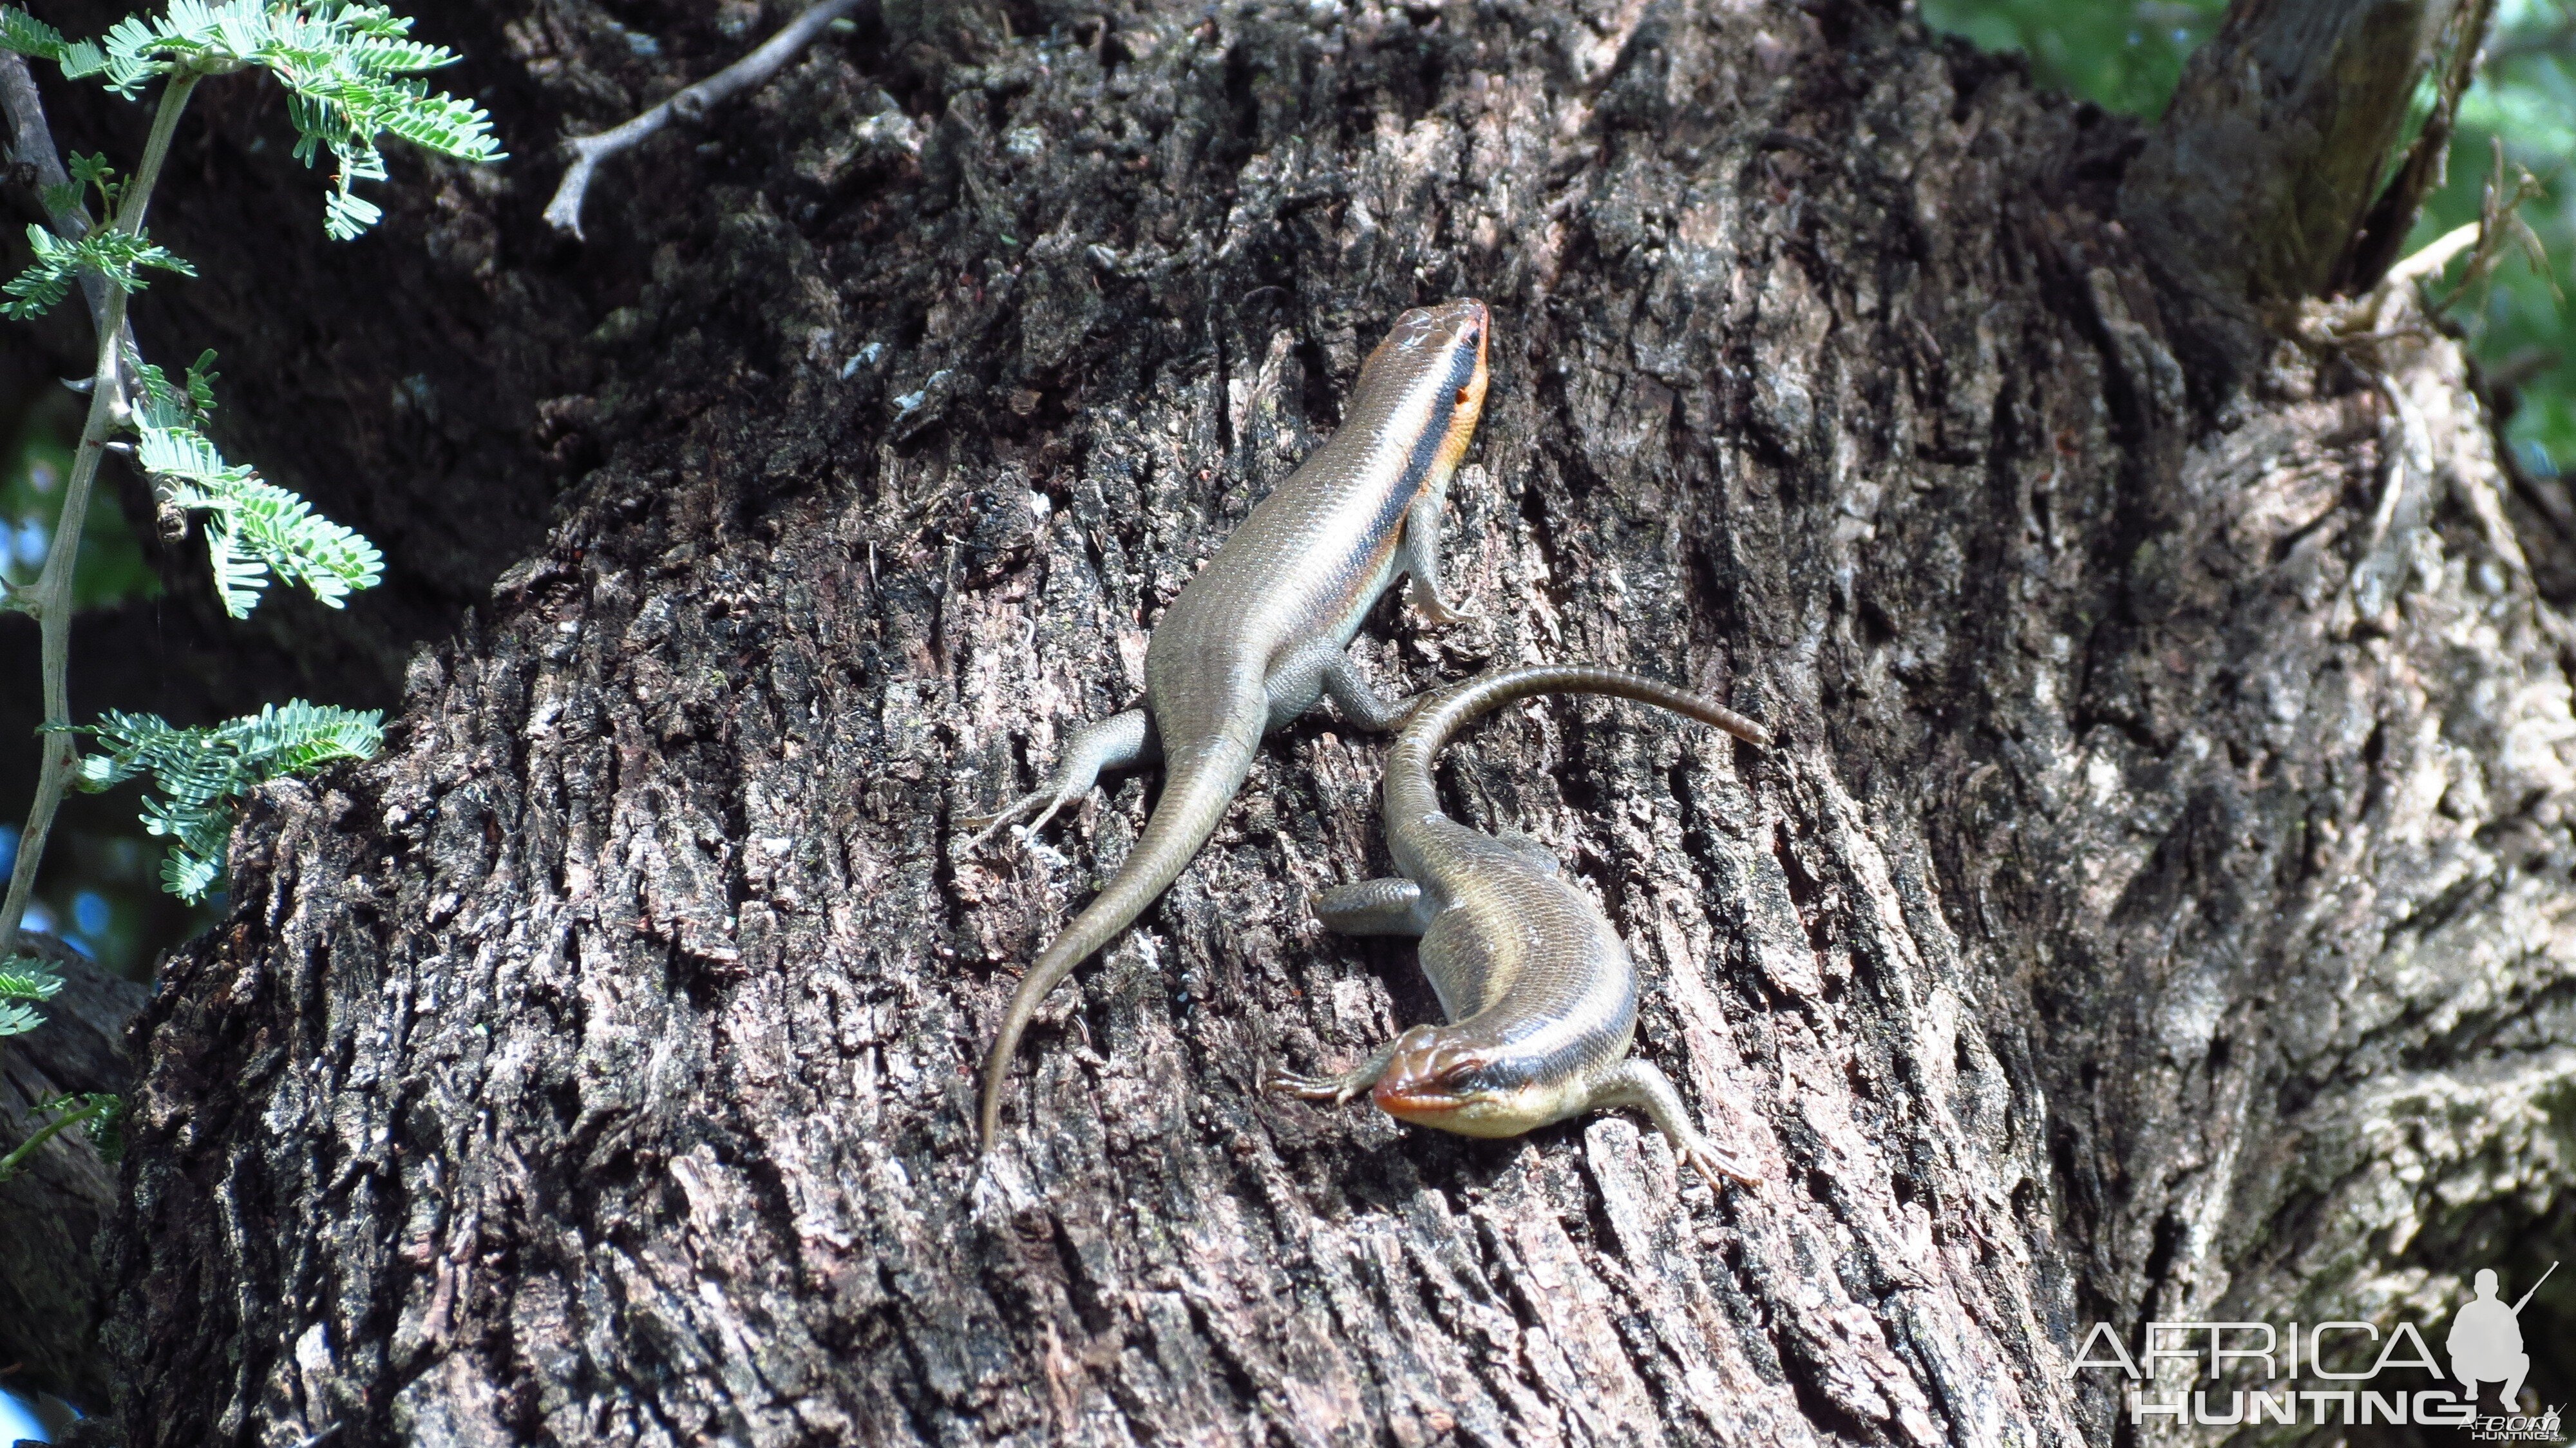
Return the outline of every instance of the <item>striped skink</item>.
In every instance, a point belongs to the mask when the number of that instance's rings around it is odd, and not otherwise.
[[[1488,308],[1462,298],[1404,313],[1364,364],[1338,431],[1256,507],[1173,602],[1149,638],[1145,703],[1076,732],[1046,785],[994,814],[963,823],[983,830],[966,848],[1034,808],[1031,830],[1093,788],[1100,770],[1162,758],[1166,781],[1140,839],[1099,894],[1029,968],[1014,992],[986,1062],[979,1120],[981,1145],[992,1147],[1014,1049],[1042,1001],[1065,976],[1135,919],[1174,879],[1210,836],[1247,774],[1259,740],[1329,695],[1355,725],[1390,728],[1406,707],[1379,698],[1345,650],[1366,614],[1399,573],[1410,577],[1413,605],[1434,624],[1462,621],[1440,596],[1440,523],[1446,488],[1473,435],[1487,387]]]
[[[1771,743],[1764,727],[1702,697],[1628,673],[1573,665],[1501,670],[1446,688],[1422,701],[1392,748],[1382,787],[1390,853],[1402,875],[1337,887],[1318,899],[1315,912],[1324,925],[1347,934],[1419,936],[1419,960],[1450,1023],[1412,1027],[1352,1071],[1328,1076],[1269,1075],[1270,1090],[1342,1104],[1363,1092],[1398,1119],[1472,1136],[1507,1137],[1593,1110],[1625,1106],[1641,1109],[1713,1186],[1723,1174],[1751,1185],[1759,1178],[1697,1130],[1664,1073],[1629,1054],[1638,1013],[1636,968],[1621,937],[1594,902],[1560,876],[1556,860],[1532,839],[1485,835],[1448,818],[1440,808],[1431,771],[1437,754],[1459,728],[1505,702],[1542,693],[1592,693],[1645,701],[1716,726],[1759,746]]]

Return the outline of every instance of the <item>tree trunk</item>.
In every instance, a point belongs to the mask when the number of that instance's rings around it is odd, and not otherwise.
[[[100,1311],[92,1244],[117,1212],[116,1171],[86,1133],[75,1128],[57,1136],[0,1185],[0,1217],[10,1228],[0,1239],[0,1362],[8,1388],[94,1404],[107,1403],[114,1382],[108,1363],[97,1350]],[[25,949],[41,955],[65,984],[43,1008],[44,1024],[0,1048],[0,1141],[15,1149],[56,1114],[38,1109],[61,1096],[124,1092],[132,1083],[131,1063],[120,1049],[125,1025],[141,1008],[146,993],[48,940],[36,938]]]
[[[374,296],[476,293],[474,309],[418,367],[450,430],[530,429],[566,487],[557,526],[448,646],[420,656],[381,761],[261,795],[236,841],[233,918],[164,966],[109,1271],[126,1434],[142,1444],[423,1443],[2108,1443],[2127,1430],[2116,1378],[2068,1369],[2091,1321],[2436,1317],[2465,1272],[2568,1237],[2563,1110],[2576,1083],[2569,619],[2533,589],[2458,349],[2387,300],[2375,344],[2276,344],[2238,387],[2199,369],[2118,212],[2137,127],[2034,94],[2021,74],[1876,5],[1742,3],[883,6],[751,96],[604,168],[578,251],[539,234],[554,126],[594,131],[741,53],[784,13],[548,3],[443,16],[520,157],[496,175],[409,179],[388,238],[336,252],[311,325],[375,331]],[[1769,1185],[1714,1195],[1624,1115],[1478,1143],[1258,1094],[1261,1065],[1339,1066],[1435,1010],[1410,952],[1320,933],[1311,892],[1384,871],[1374,741],[1318,713],[1272,739],[1216,841],[1032,1036],[990,1158],[975,1155],[972,1072],[1019,970],[1134,841],[1155,777],[1125,775],[1030,844],[966,853],[957,819],[1030,785],[1078,724],[1135,702],[1147,628],[1253,501],[1329,431],[1363,354],[1399,309],[1453,294],[1493,303],[1495,388],[1448,524],[1455,589],[1484,622],[1435,631],[1390,602],[1363,628],[1362,663],[1391,689],[1530,658],[1622,664],[1721,693],[1782,734],[1763,754],[1627,706],[1551,701],[1507,713],[1449,752],[1459,815],[1543,839],[1624,928],[1646,978],[1641,1045]],[[237,101],[182,175],[268,177],[266,102]],[[271,239],[248,221],[194,241],[211,286]],[[395,507],[478,524],[390,448]],[[236,373],[290,366],[291,327],[224,335]],[[364,426],[399,415],[392,388],[346,403]]]

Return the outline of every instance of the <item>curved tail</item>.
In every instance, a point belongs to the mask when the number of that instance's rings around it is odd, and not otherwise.
[[[1615,696],[1645,702],[1712,725],[1763,748],[1772,744],[1772,734],[1763,726],[1703,696],[1625,671],[1597,667],[1541,665],[1495,671],[1441,690],[1424,701],[1406,725],[1389,756],[1385,776],[1385,811],[1390,833],[1402,822],[1440,812],[1431,770],[1439,751],[1466,725],[1502,704],[1539,694],[1580,693]]]
[[[1252,750],[1222,733],[1186,755],[1167,755],[1166,782],[1138,842],[1104,888],[1025,972],[1010,1001],[985,1066],[979,1120],[981,1149],[989,1150],[996,1136],[1004,1086],[1018,1043],[1042,1002],[1071,971],[1128,926],[1167,888],[1208,839],[1250,771]]]

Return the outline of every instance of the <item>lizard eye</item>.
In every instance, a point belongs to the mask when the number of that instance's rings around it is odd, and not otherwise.
[[[1455,401],[1458,406],[1465,406],[1471,399],[1471,389],[1467,387],[1462,387],[1457,390]]]

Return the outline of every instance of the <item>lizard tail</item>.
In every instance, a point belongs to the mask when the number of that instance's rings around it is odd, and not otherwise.
[[[979,1119],[980,1147],[988,1151],[995,1140],[1006,1081],[1018,1043],[1043,1001],[1074,968],[1126,928],[1167,888],[1208,839],[1250,771],[1252,750],[1221,734],[1188,754],[1167,758],[1166,782],[1139,840],[1107,884],[1030,967],[1015,989],[985,1064]]]
[[[1620,697],[1649,703],[1717,727],[1758,746],[1769,747],[1773,735],[1763,726],[1706,697],[1632,673],[1600,667],[1541,665],[1494,671],[1434,693],[1413,714],[1391,752],[1385,772],[1385,809],[1389,824],[1440,812],[1431,767],[1440,750],[1466,725],[1504,703],[1540,694],[1584,693]]]

